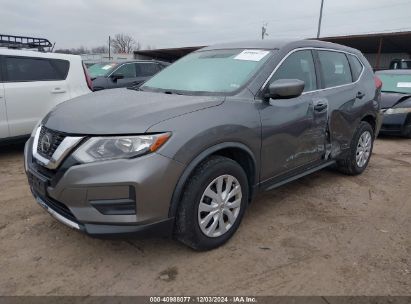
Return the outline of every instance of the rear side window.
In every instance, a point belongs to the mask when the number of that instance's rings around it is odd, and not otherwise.
[[[357,57],[352,55],[347,55],[349,59],[350,64],[353,78],[353,81],[357,81],[361,74],[363,69],[363,66]]]
[[[4,57],[4,65],[6,78],[5,80],[10,82],[31,81],[41,81],[64,80],[67,76],[69,68],[69,62],[65,60],[22,57]]]
[[[136,63],[137,78],[138,77],[144,77],[151,76],[155,74],[159,71],[158,65],[153,63]]]
[[[275,73],[271,79],[270,82],[281,79],[298,79],[304,81],[305,83],[304,91],[311,91],[317,89],[316,77],[314,63],[311,51],[309,50],[305,50],[301,51],[297,51],[288,56],[281,65]]]
[[[327,88],[341,85],[348,84],[352,82],[352,77],[350,67],[346,55],[343,53],[331,51],[318,51],[318,54],[325,87]]]

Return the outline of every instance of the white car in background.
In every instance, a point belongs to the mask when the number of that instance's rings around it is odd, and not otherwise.
[[[30,134],[37,123],[43,117],[54,107],[58,104],[69,99],[92,92],[92,83],[86,68],[83,64],[80,56],[24,50],[10,49],[0,49],[0,142],[23,138]]]

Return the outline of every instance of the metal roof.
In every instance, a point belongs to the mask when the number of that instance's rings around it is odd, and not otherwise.
[[[359,50],[363,53],[407,53],[411,54],[411,31],[406,31],[402,32],[378,33],[330,37],[321,37],[319,41],[336,43]],[[317,44],[316,39],[306,40],[288,40],[284,39],[280,40],[270,39],[265,40],[260,40],[237,42],[212,45],[209,49],[226,48],[258,48],[275,49],[280,48],[290,43],[297,43],[300,41],[308,44],[310,40],[312,45]],[[202,48],[209,48],[204,46],[193,46],[189,47],[156,49],[152,50],[138,50],[133,54],[147,56],[154,59],[170,61],[176,60],[189,53]]]
[[[354,48],[358,49],[364,53],[378,53],[379,48],[381,42],[381,53],[411,53],[411,31],[405,31],[403,32],[379,33],[368,34],[354,35],[343,36],[329,37],[323,37],[319,40],[332,42],[348,46]]]
[[[205,46],[195,46],[193,47],[171,48],[158,49],[148,50],[140,50],[134,51],[135,56],[136,55],[141,55],[151,57],[151,58],[159,60],[172,61],[176,60],[186,55],[187,54],[204,47]]]

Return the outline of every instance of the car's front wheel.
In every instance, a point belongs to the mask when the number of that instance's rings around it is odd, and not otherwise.
[[[185,188],[178,210],[176,222],[176,237],[185,244],[196,250],[209,250],[224,244],[236,231],[240,223],[247,205],[248,199],[248,183],[246,174],[240,165],[231,159],[220,156],[212,156],[200,164],[190,178]]]

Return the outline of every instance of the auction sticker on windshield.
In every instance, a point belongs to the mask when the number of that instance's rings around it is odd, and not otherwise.
[[[411,88],[411,82],[398,82],[397,85],[398,88]]]
[[[264,58],[268,53],[269,55],[269,51],[257,50],[245,50],[233,58],[239,60],[255,61],[259,61]]]
[[[113,65],[104,65],[106,66],[102,67],[103,70],[107,70],[111,68]]]

